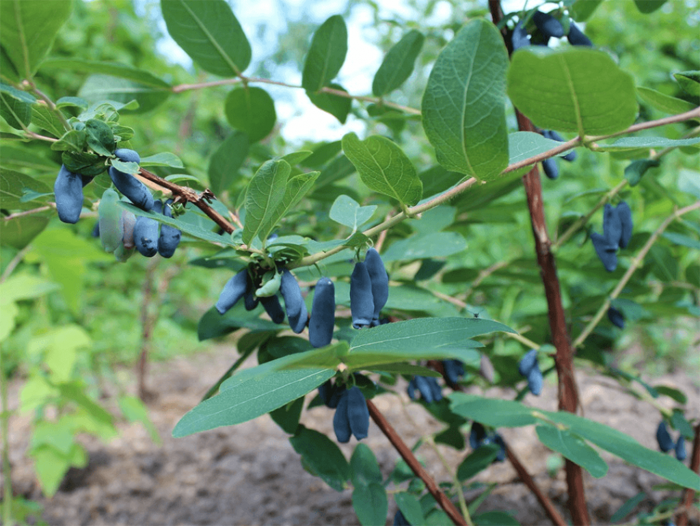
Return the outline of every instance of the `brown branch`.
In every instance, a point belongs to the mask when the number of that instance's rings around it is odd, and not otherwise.
[[[690,469],[696,473],[700,473],[700,424],[695,425],[695,434],[692,451]],[[687,526],[688,522],[688,511],[692,506],[694,495],[694,489],[687,488],[681,501],[683,508],[683,510],[678,518],[678,526]]]
[[[566,521],[548,498],[537,485],[508,444],[506,442],[505,447],[508,458],[521,480],[535,495],[538,501],[551,521],[557,526],[568,526]]]
[[[523,178],[535,245],[536,256],[540,268],[547,301],[549,323],[553,343],[556,349],[555,362],[558,379],[558,389],[559,409],[575,413],[579,407],[578,390],[574,376],[573,353],[567,327],[560,286],[554,256],[550,250],[551,242],[548,234],[543,205],[542,185],[538,168],[536,164]],[[589,525],[590,521],[586,504],[582,468],[567,459],[565,466],[569,500],[569,508],[574,525]],[[489,0],[489,6],[494,24],[498,24],[503,16],[499,0]],[[519,129],[523,131],[536,132],[535,128],[528,118],[515,109]]]
[[[216,198],[212,192],[208,189],[200,194],[190,188],[181,186],[170,182],[162,178],[141,167],[138,175],[156,184],[171,191],[179,202],[189,202],[195,205],[227,233],[231,233],[236,229],[227,219],[211,207],[208,202]]]
[[[406,445],[398,434],[371,400],[367,400],[367,405],[371,417],[376,424],[388,439],[417,477],[418,476],[425,483],[426,487],[435,500],[450,518],[456,526],[467,526],[467,523],[454,505],[441,490],[435,481],[423,467],[413,454],[410,448]]]
[[[148,262],[142,288],[142,299],[140,317],[142,331],[141,348],[137,372],[138,395],[141,400],[145,401],[148,396],[148,392],[145,384],[146,380],[148,355],[152,335],[152,331],[154,323],[151,316],[149,316],[149,309],[153,300],[153,284],[158,258],[155,258]]]

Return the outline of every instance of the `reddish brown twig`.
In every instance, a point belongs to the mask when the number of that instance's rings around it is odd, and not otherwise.
[[[138,175],[145,179],[153,182],[164,188],[170,190],[179,202],[190,202],[196,206],[216,223],[220,227],[228,233],[232,233],[236,229],[227,219],[209,205],[209,201],[215,199],[214,194],[208,189],[200,194],[190,188],[181,186],[164,179],[141,167]]]
[[[554,524],[558,526],[567,526],[567,522],[561,515],[549,499],[538,486],[510,447],[506,443],[506,451],[508,458],[521,480],[534,494],[547,515]]]
[[[552,243],[548,234],[544,212],[541,182],[538,168],[536,164],[523,178],[534,238],[536,255],[540,268],[548,306],[548,316],[553,343],[557,351],[555,361],[558,378],[558,387],[559,409],[574,413],[578,410],[578,390],[574,375],[572,349],[568,332],[554,256],[550,249]],[[590,521],[586,504],[582,468],[567,459],[565,466],[569,500],[569,508],[574,525],[589,525]],[[489,0],[489,6],[494,24],[498,24],[503,16],[499,0]],[[516,110],[518,126],[521,131],[536,131],[529,119]]]
[[[425,484],[428,490],[440,506],[450,518],[455,525],[463,526],[467,526],[467,523],[455,506],[441,490],[435,481],[423,467],[413,454],[410,448],[408,447],[371,400],[366,400],[370,415],[374,421],[411,469]]]
[[[677,522],[678,526],[687,526],[688,522],[688,511],[691,507],[693,502],[694,494],[695,493],[693,489],[687,488],[684,493],[682,500],[681,498],[682,511],[678,518]],[[695,434],[692,451],[690,469],[696,473],[700,473],[700,424],[695,425]]]

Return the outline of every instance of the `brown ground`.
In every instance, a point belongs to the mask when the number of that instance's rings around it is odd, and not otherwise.
[[[120,424],[121,435],[106,445],[87,436],[83,441],[90,453],[90,463],[84,470],[72,470],[53,499],[42,498],[28,460],[23,455],[28,443],[29,425],[27,417],[14,417],[11,424],[11,448],[15,491],[42,502],[45,520],[52,526],[105,525],[153,526],[172,525],[354,525],[358,523],[352,509],[350,490],[338,493],[304,471],[285,434],[266,415],[257,420],[180,439],[172,439],[169,434],[180,416],[194,406],[209,386],[232,361],[231,351],[221,348],[215,352],[155,365],[149,382],[160,394],[150,405],[151,415],[164,440],[162,447],[154,444],[140,425]],[[580,388],[586,416],[630,434],[646,446],[654,448],[658,411],[613,388],[613,382],[602,377],[579,375]],[[651,488],[663,480],[604,454],[610,465],[609,475],[597,481],[586,474],[587,497],[594,522],[604,525],[624,501],[644,490],[650,497],[639,507],[646,510],[668,494]],[[524,526],[549,523],[531,493],[519,482],[510,464],[495,464],[479,476],[479,480],[499,481],[500,487],[485,501],[480,510],[512,510]],[[545,461],[551,452],[539,443],[532,428],[501,430],[504,436],[536,480],[561,510],[565,510],[566,486],[562,471],[553,479],[546,474]],[[423,432],[438,428],[419,406],[409,406],[416,427],[406,419],[403,407],[392,396],[376,398],[376,404],[410,445]],[[391,472],[398,456],[374,424],[366,442],[375,452],[385,476]],[[332,411],[320,406],[301,416],[305,425],[332,435]],[[681,373],[654,381],[683,389],[691,400],[700,401],[700,385]],[[527,397],[526,402],[547,409],[556,409],[556,388],[547,384],[541,398]],[[431,450],[423,448],[419,451],[438,480],[446,478]],[[463,456],[444,448],[448,460],[456,466]],[[342,448],[348,458],[355,444],[354,440]],[[16,407],[17,384],[11,390],[12,407]],[[390,518],[396,507],[390,502]],[[498,397],[497,389],[487,394]]]

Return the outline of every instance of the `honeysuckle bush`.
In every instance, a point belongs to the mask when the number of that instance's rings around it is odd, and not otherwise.
[[[340,82],[348,49],[348,19],[337,13],[308,31],[297,23],[285,37],[304,49],[280,69],[259,60],[231,6],[224,0],[163,0],[157,5],[170,35],[194,63],[193,73],[168,65],[153,50],[105,45],[102,56],[88,46],[74,46],[87,19],[103,17],[95,3],[25,0],[0,2],[1,238],[4,253],[2,340],[15,341],[27,324],[26,301],[61,292],[74,322],[27,346],[32,371],[24,389],[23,409],[37,414],[32,450],[44,492],[52,495],[68,467],[85,465],[86,453],[73,437],[87,431],[109,439],[115,432],[113,417],[91,398],[93,391],[74,367],[93,340],[80,328],[80,294],[62,268],[115,260],[102,247],[124,262],[135,250],[153,258],[157,236],[183,234],[178,251],[193,269],[222,285],[233,277],[221,297],[207,289],[209,308],[197,322],[200,341],[237,336],[232,365],[172,431],[176,438],[269,415],[290,437],[305,469],[336,490],[353,489],[353,505],[362,524],[385,524],[390,497],[399,505],[396,523],[515,524],[506,512],[478,513],[485,494],[467,503],[464,489],[481,487],[472,479],[494,461],[519,462],[497,429],[535,425],[541,443],[566,459],[570,521],[589,523],[581,469],[598,478],[608,471],[599,449],[666,479],[674,494],[644,521],[683,520],[700,477],[684,464],[683,439],[691,444],[698,429],[697,402],[672,386],[646,383],[635,368],[619,366],[615,344],[669,322],[697,327],[700,310],[700,173],[696,172],[700,140],[700,84],[690,5],[638,0],[635,5],[566,0],[503,13],[498,2],[455,9],[441,26],[422,27],[426,16],[387,25],[376,12],[385,58],[371,80],[371,94],[349,93]],[[676,457],[644,447],[627,434],[580,416],[574,368],[617,379],[624,394],[648,401],[649,419],[663,423],[659,447]],[[303,90],[312,104],[344,125],[353,123],[340,140],[294,144],[285,141],[276,109],[281,90]],[[371,401],[406,387],[411,397],[445,427],[407,447]],[[384,432],[403,458],[385,479],[370,448],[359,442],[348,460],[335,442],[362,439],[371,415],[370,433]],[[464,452],[460,466],[446,466],[452,478],[438,486],[410,449],[439,444]],[[389,274],[389,297],[378,306],[376,272],[360,275],[369,248],[376,248]],[[532,410],[528,397],[539,394],[543,382],[560,384],[558,411]],[[333,438],[300,424],[304,411],[324,411],[337,423]],[[290,271],[301,288],[304,304],[283,295],[291,329],[275,292]],[[126,15],[111,19],[111,36],[132,29],[151,48],[154,36]],[[653,44],[648,52],[621,32],[607,27],[621,17]],[[149,424],[139,400],[125,396],[120,404],[126,417]],[[671,28],[675,52],[664,56],[653,35]],[[24,259],[31,247],[52,247],[52,260]],[[504,400],[482,396],[490,385],[507,388]],[[48,277],[26,272],[33,261],[48,267]],[[543,503],[551,521],[564,525],[561,513]],[[88,236],[98,215],[102,243]],[[122,228],[136,216],[136,241]],[[238,370],[251,354],[260,365]],[[59,420],[44,416],[50,406],[59,408]],[[295,75],[274,76],[293,62]],[[314,302],[317,282],[322,284],[324,299]],[[10,414],[3,408],[4,445]],[[144,269],[137,256],[124,264]],[[311,313],[308,330],[298,313]],[[540,180],[539,163],[550,178]],[[313,127],[314,113],[302,117]]]

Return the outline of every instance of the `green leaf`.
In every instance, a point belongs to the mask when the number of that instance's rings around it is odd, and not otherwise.
[[[515,52],[508,75],[508,94],[515,106],[541,128],[584,134],[605,134],[624,130],[634,122],[637,112],[637,106],[633,78],[621,70],[607,53],[591,49],[571,48],[556,51],[528,49]]]
[[[373,452],[367,445],[360,443],[356,446],[350,461],[350,465],[353,485],[368,485],[372,483],[380,483],[383,481],[379,465]]]
[[[0,40],[5,52],[19,74],[22,78],[30,79],[51,47],[54,39],[60,28],[69,18],[72,7],[72,0],[52,0],[50,9],[47,9],[47,3],[41,0],[3,0],[0,4]]]
[[[198,340],[202,341],[223,336],[244,327],[250,330],[265,331],[273,331],[278,329],[279,327],[271,321],[259,318],[259,312],[254,311],[249,312],[244,309],[243,302],[239,302],[237,305],[222,316],[218,312],[214,307],[208,310],[200,319],[198,325]]]
[[[425,259],[437,257],[444,257],[464,251],[467,247],[467,243],[463,236],[455,232],[437,232],[433,234],[420,234],[409,238],[396,241],[387,249],[383,256],[383,260],[387,262],[392,261],[409,261],[419,259]]]
[[[507,144],[508,140],[505,112],[505,78],[508,67],[508,55],[501,35],[494,25],[484,20],[473,20],[463,27],[457,35],[440,53],[431,72],[422,102],[423,125],[428,139],[436,150],[437,160],[446,169],[486,180],[495,179],[508,164]]]
[[[0,167],[0,207],[7,209],[28,209],[37,207],[35,203],[26,203],[21,200],[26,190],[42,194],[52,191],[50,188],[42,182],[36,180],[29,176],[22,173],[9,170]],[[2,222],[6,221],[3,217]]]
[[[47,280],[34,276],[26,274],[14,274],[4,282],[0,284],[0,305],[5,305],[17,301],[33,299],[46,295],[58,289],[58,285]]]
[[[49,109],[47,105],[42,102],[37,101],[31,108],[32,114],[32,122],[42,129],[47,131],[53,136],[59,138],[63,136],[66,131],[62,122],[53,110]]]
[[[295,434],[299,426],[299,422],[304,403],[304,397],[300,397],[294,401],[270,412],[270,415],[274,422],[282,428],[282,430],[291,435]]]
[[[211,191],[218,195],[229,188],[238,174],[238,171],[244,162],[248,154],[249,146],[249,141],[246,134],[238,131],[233,131],[215,151],[210,159],[208,170]]]
[[[8,220],[4,218],[0,219],[0,244],[10,246],[18,249],[22,249],[27,246],[30,242],[44,230],[48,224],[53,213],[49,211],[42,214],[35,214],[17,217]]]
[[[56,108],[71,107],[78,108],[79,110],[84,111],[88,109],[89,103],[84,99],[77,97],[65,96],[67,97],[61,97],[56,103]]]
[[[613,152],[630,150],[649,149],[656,149],[671,148],[687,146],[695,146],[700,144],[700,137],[684,139],[670,139],[663,137],[626,137],[617,140],[610,144],[599,144],[599,150]]]
[[[20,80],[17,70],[7,54],[4,47],[0,44],[0,80],[14,84],[19,84]]]
[[[376,205],[362,207],[353,199],[346,195],[341,195],[336,198],[329,213],[329,217],[334,221],[348,227],[352,228],[353,233],[370,220],[377,208]]]
[[[573,17],[577,22],[581,21],[586,21],[590,17],[597,7],[601,4],[603,0],[576,0],[571,7],[571,13]]]
[[[690,237],[680,234],[672,232],[666,232],[661,235],[670,241],[675,244],[685,246],[694,249],[700,250],[700,241]]]
[[[689,94],[700,98],[700,71],[686,71],[673,74],[675,78],[682,88]]]
[[[0,83],[0,114],[11,127],[18,129],[22,129],[30,124],[32,115],[32,105],[35,101],[34,97],[26,93],[4,84]]]
[[[318,368],[311,368],[287,370],[276,370],[292,357],[278,359],[241,372],[231,377],[221,386],[219,394],[199,404],[182,417],[173,430],[173,436],[177,438],[218,427],[238,424],[255,418],[285,405],[310,392],[335,374],[334,369]]]
[[[373,79],[372,90],[374,95],[380,97],[398,88],[402,83],[406,81],[413,71],[415,61],[422,48],[424,40],[424,36],[418,30],[411,30],[405,35],[389,50]]]
[[[86,145],[87,135],[85,130],[70,130],[60,137],[59,141],[52,143],[51,149],[55,151],[67,151],[77,153],[82,152],[85,145]]]
[[[681,391],[675,388],[663,385],[657,385],[653,387],[660,395],[664,395],[669,397],[681,404],[687,404],[687,396]]]
[[[307,95],[312,103],[320,109],[329,113],[335,117],[341,124],[345,124],[346,120],[351,108],[352,98],[346,97],[324,91],[319,92],[307,92]],[[347,90],[340,85],[335,83],[329,83],[328,88],[347,93]]]
[[[276,114],[273,100],[267,92],[261,88],[249,86],[232,90],[227,96],[225,106],[226,118],[231,126],[246,133],[251,142],[256,142],[268,136],[273,129],[276,121]]]
[[[141,159],[139,164],[144,167],[149,166],[166,166],[178,168],[183,168],[184,166],[180,158],[175,154],[168,152],[163,152],[154,155],[142,158]]]
[[[70,467],[70,462],[65,455],[52,446],[42,446],[30,452],[30,456],[34,459],[34,466],[43,491],[49,497],[55,494],[65,474]],[[4,0],[0,5],[6,3]]]
[[[653,12],[657,10],[665,4],[667,0],[634,0],[635,4],[637,8],[641,13],[648,14]]]
[[[667,95],[652,89],[644,87],[638,87],[637,92],[642,100],[660,111],[671,114],[678,114],[693,110],[696,106],[688,101]]]
[[[449,396],[452,411],[459,415],[493,427],[518,427],[540,423],[539,414],[556,423],[565,425],[569,432],[579,436],[584,439],[632,464],[682,486],[698,490],[700,486],[700,477],[675,459],[656,451],[648,449],[626,434],[604,425],[563,411],[553,412],[531,408],[514,401],[492,399],[461,393],[454,393]]]
[[[400,204],[412,206],[418,203],[422,195],[422,184],[413,165],[401,148],[387,138],[379,136],[371,136],[361,142],[355,133],[350,133],[343,136],[342,143],[344,153],[356,168],[363,182],[372,190],[397,200]]]
[[[404,363],[386,363],[384,364],[376,364],[369,367],[372,371],[412,375],[417,375],[438,378],[442,378],[442,374],[430,368]]]
[[[93,103],[99,103],[107,101],[114,104],[116,110],[134,110],[138,113],[144,113],[152,110],[167,100],[171,92],[167,89],[150,86],[126,79],[100,74],[89,75],[79,90],[79,96]]]
[[[85,128],[87,141],[87,145],[96,153],[103,156],[111,157],[116,146],[113,133],[111,127],[104,122],[96,119],[89,119],[85,124]]]
[[[641,179],[648,169],[659,166],[660,162],[656,160],[645,159],[641,160],[637,160],[632,162],[625,168],[624,175],[629,182],[630,186],[636,186],[641,180]]]
[[[139,69],[128,65],[114,62],[105,62],[81,59],[79,58],[50,58],[42,63],[42,69],[62,69],[93,74],[101,74],[133,81],[139,84],[156,88],[170,89],[171,85],[147,71]],[[63,97],[57,105],[62,102],[72,101],[76,102],[81,99],[71,97]]]
[[[314,475],[319,477],[326,482],[329,486],[337,491],[342,491],[346,486],[346,482],[350,476],[350,469],[349,464],[336,444],[325,435],[302,425],[295,436],[290,438],[290,442],[297,453],[301,455],[304,467]]]
[[[647,496],[645,492],[641,492],[636,495],[625,502],[610,518],[610,523],[616,523],[620,522],[628,515],[642,502],[646,500]]]
[[[496,444],[487,444],[479,447],[467,456],[463,462],[459,466],[457,472],[457,476],[460,481],[464,481],[468,480],[490,466],[494,462],[500,451],[500,446]]]
[[[118,404],[121,411],[125,418],[130,422],[140,422],[148,432],[153,442],[160,445],[162,441],[157,429],[153,423],[149,416],[148,409],[141,400],[140,398],[133,396],[121,396],[118,400]]]
[[[267,221],[263,225],[260,232],[268,232],[260,239],[266,239],[281,219],[300,202],[313,187],[316,180],[318,179],[320,172],[310,172],[296,175],[288,179],[282,200]],[[278,239],[274,244],[280,244]]]
[[[572,434],[568,431],[553,426],[545,425],[540,425],[535,428],[541,442],[546,446],[554,451],[561,453],[564,457],[587,470],[593,477],[598,478],[604,477],[608,470],[608,466],[593,448],[592,448],[580,438]]]
[[[224,77],[237,76],[247,68],[251,59],[251,48],[244,32],[227,2],[223,0],[209,0],[205,2],[197,0],[161,0],[161,8],[168,32],[182,49],[205,71]]]
[[[245,203],[246,218],[243,233],[243,242],[249,245],[257,236],[264,242],[269,234],[269,222],[284,199],[288,176],[291,171],[291,166],[285,161],[266,161],[256,173],[249,184],[246,194]]]
[[[367,485],[355,485],[353,490],[352,497],[353,507],[362,526],[384,526],[386,522],[386,518],[388,509],[388,501],[386,491],[384,487],[379,483],[373,482]]]
[[[302,86],[309,93],[316,93],[323,87],[328,85],[337,75],[343,65],[347,52],[347,29],[343,18],[339,15],[334,15],[327,19],[315,32],[304,65],[302,76]]]
[[[400,511],[411,525],[422,525],[424,522],[424,517],[420,503],[416,497],[410,493],[406,492],[399,492],[394,494],[394,498]]]
[[[556,147],[560,146],[561,143],[545,138],[541,134],[532,132],[519,132],[509,133],[508,145],[509,147],[509,165],[517,163],[546,152]],[[519,169],[518,173],[523,174],[530,170],[532,166]],[[572,150],[568,150],[557,155],[563,156]]]

